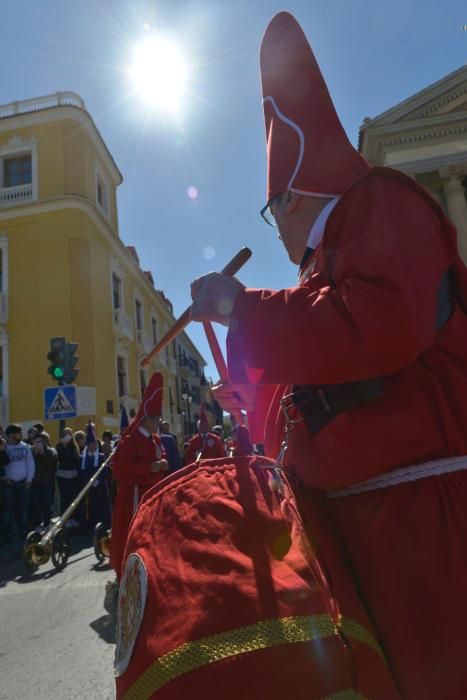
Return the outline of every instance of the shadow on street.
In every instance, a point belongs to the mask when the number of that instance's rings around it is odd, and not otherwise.
[[[116,644],[116,627],[117,613],[118,587],[115,582],[108,581],[106,585],[106,589],[104,601],[104,608],[108,614],[98,618],[90,623],[90,627],[97,633],[102,640],[109,644]]]
[[[5,587],[10,580],[22,584],[29,584],[37,581],[46,580],[64,573],[74,563],[90,557],[94,558],[93,553],[87,553],[80,557],[75,556],[85,549],[88,549],[91,545],[89,537],[81,536],[76,536],[71,538],[70,543],[71,545],[70,558],[65,568],[61,571],[54,568],[51,559],[34,573],[28,572],[21,558],[22,550],[22,544],[18,544],[18,557],[10,562],[0,569],[0,588]],[[102,565],[100,568],[95,568],[96,571],[103,571]]]

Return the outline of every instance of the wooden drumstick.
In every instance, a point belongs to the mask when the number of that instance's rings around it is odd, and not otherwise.
[[[229,380],[228,370],[216,335],[213,327],[210,322],[204,321],[203,325],[211,352],[221,381],[224,382],[228,382]],[[232,414],[237,422],[244,425],[244,419],[243,415],[240,411]]]
[[[203,325],[209,345],[221,382],[229,382],[228,370],[217,338],[211,323],[206,320]]]
[[[161,340],[156,345],[147,356],[142,359],[141,366],[143,368],[147,367],[155,356],[163,350],[188,324],[191,320],[191,304],[176,321]],[[232,276],[236,274],[252,255],[252,251],[249,248],[245,247],[239,251],[221,271],[221,274]]]

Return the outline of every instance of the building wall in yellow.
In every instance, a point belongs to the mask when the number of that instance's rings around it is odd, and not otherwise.
[[[137,408],[141,393],[140,360],[152,346],[152,317],[157,321],[158,335],[174,321],[173,314],[118,235],[116,192],[121,177],[90,117],[82,108],[58,106],[0,119],[0,159],[30,152],[32,156],[33,186],[31,195],[22,193],[20,201],[10,202],[11,190],[0,187],[0,248],[3,252],[4,287],[1,291],[3,310],[0,314],[0,349],[3,353],[3,392],[0,415],[2,421],[22,422],[26,426],[44,418],[43,389],[56,384],[47,373],[50,338],[64,335],[68,341],[79,343],[80,371],[76,383],[80,387],[96,387],[96,411],[67,421],[74,429],[83,428],[88,418],[96,422],[99,434],[104,428],[118,431],[120,399],[129,411]],[[171,346],[146,373],[146,382],[155,368],[164,374],[164,414],[171,423],[173,431],[180,434],[183,429],[180,407],[178,367]],[[123,396],[118,396],[117,355],[125,359],[127,389]],[[120,309],[114,309],[112,290],[112,273],[117,274],[123,284]],[[138,333],[135,324],[135,297],[142,303],[143,327]],[[206,363],[185,335],[185,340],[202,369]],[[96,192],[98,179],[105,191],[105,207],[99,204]],[[56,440],[58,421],[47,421],[46,428]],[[174,400],[169,401],[169,386]]]

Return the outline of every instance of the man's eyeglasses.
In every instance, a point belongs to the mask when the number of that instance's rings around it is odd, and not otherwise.
[[[260,214],[264,221],[269,225],[273,227],[277,227],[277,225],[274,216],[271,211],[270,205],[274,201],[275,197],[271,198],[267,204],[261,209]]]

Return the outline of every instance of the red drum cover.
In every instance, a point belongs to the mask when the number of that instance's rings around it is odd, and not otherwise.
[[[289,483],[277,478],[273,461],[258,456],[205,460],[182,469],[151,489],[143,499],[131,526],[125,553],[126,562],[120,591],[116,666],[117,698],[138,699],[155,697],[159,699],[200,698],[204,700],[278,699],[305,700],[332,698],[343,700],[370,698],[385,700],[399,698],[372,628],[348,580],[345,604],[338,607],[331,591],[326,561],[326,575],[306,536]],[[340,592],[347,574],[338,561],[332,572],[338,572]]]

